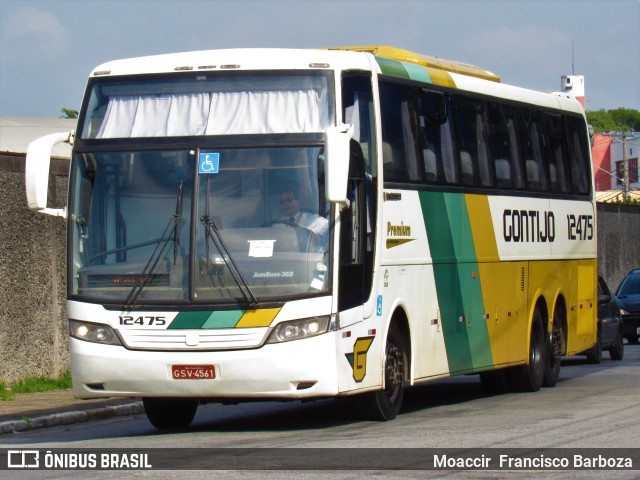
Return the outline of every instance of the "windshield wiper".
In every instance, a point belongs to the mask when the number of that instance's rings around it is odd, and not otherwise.
[[[182,209],[184,189],[183,186],[183,180],[181,180],[178,195],[176,202],[176,210],[174,215],[172,215],[161,236],[158,240],[154,241],[156,245],[143,270],[139,279],[129,293],[125,301],[125,308],[129,310],[133,308],[137,299],[145,286],[149,284],[152,273],[154,272],[159,262],[164,256],[169,244],[169,240],[173,239],[174,253],[174,265],[176,262],[177,250],[180,243],[178,235],[178,231],[179,225],[182,219]]]
[[[214,243],[223,260],[244,298],[251,308],[258,308],[258,301],[257,299],[232,256],[212,218],[208,215],[204,215],[200,220],[205,228],[205,233],[207,249],[207,262],[209,257],[208,252],[208,240],[211,239]]]
[[[173,238],[174,242],[173,247],[174,265],[176,264],[177,254],[178,248],[180,244],[180,240],[178,234],[179,224],[182,218],[183,201],[184,191],[184,181],[185,180],[181,179],[179,189],[178,198],[176,204],[176,209],[174,217],[175,221],[173,229]]]

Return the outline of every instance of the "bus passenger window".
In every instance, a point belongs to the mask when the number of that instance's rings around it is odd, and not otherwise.
[[[564,124],[560,115],[554,115],[547,113],[545,116],[545,141],[547,158],[549,170],[550,189],[555,192],[566,193],[570,193],[570,187],[568,182],[567,167],[567,155],[565,145],[566,138],[564,128]]]
[[[380,82],[383,152],[383,165],[385,177],[385,181],[404,181],[415,182],[422,181],[422,166],[419,165],[417,148],[417,120],[413,88],[387,82]]]
[[[497,187],[509,189],[513,187],[515,183],[513,180],[514,176],[517,178],[517,173],[515,166],[517,165],[519,156],[516,141],[514,118],[515,109],[493,104],[489,106],[488,113],[490,144],[495,166],[496,178]],[[510,114],[510,118],[507,118],[507,114]]]
[[[442,142],[442,157],[444,176],[444,182],[448,184],[455,184],[459,183],[459,178],[458,171],[456,168],[455,152],[453,144],[453,138],[451,128],[450,117],[448,116],[445,123],[441,125],[440,130]]]
[[[343,90],[342,97],[344,112],[344,123],[351,124],[354,126],[354,134],[353,139],[359,144],[364,156],[366,173],[374,177],[377,175],[376,168],[376,154],[375,150],[376,144],[374,130],[374,115],[372,89],[370,75],[359,72],[348,72],[344,74],[342,81]]]
[[[494,186],[493,169],[490,165],[487,145],[485,139],[484,103],[480,101],[460,96],[452,96],[453,106],[454,125],[456,145],[459,157],[462,183],[469,186]]]
[[[429,183],[442,183],[446,184],[457,183],[457,178],[453,155],[452,139],[448,120],[446,98],[444,93],[422,89],[420,97],[420,137],[422,148],[425,181]]]
[[[520,119],[519,126],[520,140],[523,154],[528,191],[547,191],[547,180],[543,166],[541,121],[539,113],[535,111],[527,109],[520,109]]]
[[[505,115],[507,126],[507,132],[509,139],[510,149],[512,153],[512,163],[511,161],[512,172],[511,177],[513,181],[513,185],[516,189],[521,190],[525,189],[525,175],[523,166],[523,162],[519,146],[518,125],[518,110],[514,107],[503,106],[503,112]]]
[[[588,148],[589,143],[583,121],[578,118],[568,117],[565,119],[567,127],[570,156],[570,165],[572,189],[574,193],[583,194],[588,193],[589,188],[588,186],[587,173],[589,169],[588,161],[589,157],[587,151],[584,150]]]

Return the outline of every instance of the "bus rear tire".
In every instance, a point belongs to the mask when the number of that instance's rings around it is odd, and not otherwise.
[[[557,383],[560,371],[563,342],[563,331],[557,314],[554,314],[554,321],[552,327],[552,331],[546,342],[546,358],[544,364],[544,374],[543,387],[554,387]]]
[[[407,365],[407,357],[406,350],[403,339],[399,332],[394,323],[390,328],[386,342],[384,366],[385,384],[385,389],[365,394],[363,399],[365,402],[367,416],[372,419],[386,421],[393,420],[399,412],[401,407],[404,395],[404,387],[405,373]]]
[[[198,400],[188,399],[143,398],[143,403],[147,417],[151,424],[158,429],[176,429],[188,427],[192,422],[197,410],[198,404]]]
[[[547,351],[541,312],[537,309],[535,309],[531,330],[528,363],[517,367],[513,367],[510,371],[510,382],[515,391],[526,392],[534,392],[540,389],[544,380]]]

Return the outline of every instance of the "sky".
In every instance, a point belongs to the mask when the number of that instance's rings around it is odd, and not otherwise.
[[[537,90],[558,91],[561,87],[561,77],[568,74],[585,75],[586,110],[625,108],[640,109],[640,0],[243,0],[0,0],[0,116],[27,117],[60,117],[62,108],[79,109],[88,76],[97,65],[109,60],[184,51],[245,47],[311,48],[362,45],[390,45],[416,52],[478,65],[501,76],[503,82]]]

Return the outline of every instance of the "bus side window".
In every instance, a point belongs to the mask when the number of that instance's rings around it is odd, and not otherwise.
[[[471,132],[474,132],[473,124],[474,120],[469,117],[468,108],[460,104],[459,97],[452,97],[452,112],[455,142],[455,149],[460,167],[461,181],[463,185],[474,185],[474,175],[473,154],[475,150],[475,141],[471,136]]]
[[[520,116],[519,127],[520,139],[528,190],[533,191],[547,191],[547,180],[543,164],[542,150],[543,142],[540,116],[538,112],[530,109],[522,108],[519,110]]]
[[[415,97],[413,87],[382,81],[380,85],[380,95],[382,126],[383,154],[383,167],[386,181],[401,181],[418,182],[422,181],[422,167],[419,162],[417,150],[417,126],[418,122],[416,112]]]
[[[492,156],[495,164],[496,178],[497,187],[508,189],[512,188],[514,184],[512,180],[514,168],[511,166],[517,163],[518,156],[514,133],[513,118],[508,121],[505,115],[505,107],[497,104],[490,104],[488,110],[488,117]]]
[[[446,184],[457,183],[457,177],[454,162],[446,95],[442,92],[437,92],[421,88],[419,105],[420,109],[420,135],[423,158],[425,182],[430,183],[437,183]]]
[[[374,114],[372,88],[370,74],[359,72],[347,72],[343,75],[342,84],[343,88],[342,97],[344,112],[344,123],[353,124],[354,128],[353,139],[359,143],[364,156],[366,173],[373,177],[377,177],[376,164],[375,119]]]
[[[560,115],[545,113],[545,142],[549,172],[550,188],[552,192],[567,193],[571,191],[568,180],[567,165],[566,138],[564,124]]]
[[[583,194],[588,193],[589,190],[587,177],[589,169],[588,157],[588,152],[584,152],[584,147],[589,145],[589,142],[584,124],[579,118],[567,117],[565,119],[567,128],[570,157],[570,165],[572,189],[574,193]]]
[[[490,162],[490,157],[488,147],[488,134],[487,132],[488,128],[484,112],[485,108],[484,103],[482,103],[477,106],[476,117],[476,123],[478,150],[479,173],[482,186],[487,187],[494,186],[495,182],[494,177],[494,166]]]
[[[525,175],[523,160],[521,152],[519,136],[519,122],[518,109],[515,107],[503,105],[502,109],[507,123],[507,133],[509,137],[510,147],[512,154],[512,177],[514,189],[523,190],[526,188]]]
[[[459,156],[462,184],[469,186],[474,185],[488,187],[494,185],[494,169],[489,163],[489,157],[486,139],[486,123],[484,117],[484,102],[460,96],[452,96],[453,104],[454,127],[456,148]]]
[[[442,155],[444,175],[444,181],[448,184],[459,184],[459,174],[456,167],[455,152],[453,144],[453,138],[451,128],[450,115],[447,115],[447,119],[440,127],[440,133],[442,141]]]

